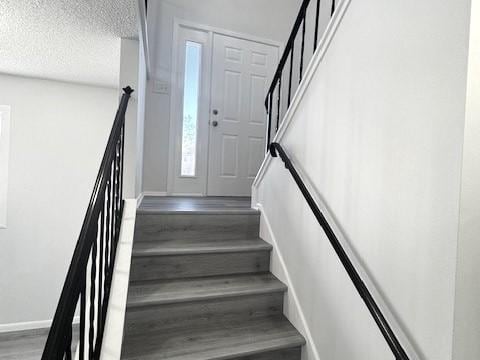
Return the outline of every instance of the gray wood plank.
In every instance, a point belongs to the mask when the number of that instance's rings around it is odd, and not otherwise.
[[[213,212],[224,211],[228,212],[243,211],[251,211],[251,197],[158,197],[146,196],[142,201],[139,208],[139,213],[146,212]]]
[[[285,349],[273,351],[269,351],[260,353],[259,352],[246,356],[236,357],[231,360],[301,360],[301,354],[302,348],[297,346],[297,348]]]
[[[124,344],[122,359],[140,359],[149,360],[154,359],[183,360],[211,360],[232,359],[250,356],[257,353],[293,348],[297,348],[305,343],[303,338],[285,318],[276,316],[241,322],[230,322],[226,321],[211,323],[205,326],[179,328],[168,331],[158,330],[127,337]]]
[[[207,327],[213,324],[226,323],[240,323],[268,316],[281,315],[283,310],[283,293],[268,293],[249,296],[210,299],[203,301],[172,303],[164,305],[145,307],[130,308],[127,312],[125,334],[129,336],[154,330],[161,330],[165,332],[169,332],[176,328]]]
[[[161,256],[143,257],[133,257],[130,277],[130,281],[153,280],[183,278],[236,274],[261,273],[269,271],[270,257],[270,250],[250,252],[241,252],[202,254]]]
[[[257,238],[259,234],[259,214],[187,214],[173,213],[171,214],[138,214],[136,219],[135,234],[135,241],[156,241],[160,240],[191,239],[201,240],[205,239],[209,240],[220,239],[224,240],[229,239],[248,239]]]
[[[49,332],[49,328],[42,328],[38,329],[13,332],[0,333],[0,360],[38,360],[41,358],[46,340]],[[72,326],[72,344],[77,343],[79,335],[79,326],[77,324]],[[75,350],[73,344],[72,351]]]
[[[259,238],[253,239],[225,240],[200,240],[186,238],[188,239],[182,239],[155,241],[135,242],[133,250],[133,256],[149,256],[172,255],[200,254],[238,252],[247,252],[267,250],[271,250],[272,246]]]
[[[128,297],[128,307],[144,306],[196,301],[227,297],[233,297],[263,294],[275,292],[284,293],[288,288],[270,273],[256,274],[210,277],[202,278],[139,282],[131,284]]]
[[[37,330],[17,331],[19,332],[0,333],[0,360],[36,360],[40,359],[48,334],[49,329],[35,329]]]

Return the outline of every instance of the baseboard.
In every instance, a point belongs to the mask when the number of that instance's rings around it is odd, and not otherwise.
[[[166,191],[144,191],[142,194],[143,197],[148,196],[153,196],[164,197],[168,195]]]
[[[320,360],[320,358],[315,341],[312,335],[301,305],[298,298],[295,288],[293,284],[281,250],[280,250],[270,223],[261,203],[255,204],[255,208],[260,211],[266,227],[266,231],[268,232],[274,251],[272,255],[277,254],[280,266],[282,269],[283,275],[281,280],[285,282],[288,288],[288,293],[291,297],[294,303],[295,310],[298,315],[298,319],[300,320],[303,331],[301,331],[303,336],[306,338],[307,344],[310,344],[310,347],[314,360]],[[293,323],[292,319],[289,320]]]
[[[0,324],[0,333],[12,332],[21,331],[33,330],[49,328],[52,324],[52,320],[45,320],[41,321],[36,321],[24,322],[5,324]],[[78,324],[80,321],[80,317],[76,316],[73,320],[73,324]]]

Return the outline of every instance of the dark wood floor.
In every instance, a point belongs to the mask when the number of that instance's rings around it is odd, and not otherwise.
[[[247,211],[251,210],[251,197],[155,197],[147,196],[143,199],[138,211],[153,212],[208,212],[227,211],[238,212],[243,210]]]
[[[33,330],[15,332],[5,333],[0,333],[0,360],[38,360],[41,358],[42,352],[48,333],[48,329],[39,329]]]

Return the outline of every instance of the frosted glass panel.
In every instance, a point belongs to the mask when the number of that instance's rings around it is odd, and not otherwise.
[[[181,176],[196,176],[197,141],[198,115],[199,100],[200,84],[201,78],[200,74],[201,70],[201,59],[202,45],[198,43],[186,41],[185,71],[183,108],[182,143]]]

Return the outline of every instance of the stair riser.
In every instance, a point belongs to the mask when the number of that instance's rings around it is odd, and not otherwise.
[[[243,357],[239,357],[231,358],[233,360],[301,360],[301,347],[297,348],[290,349],[284,350],[274,351],[266,353],[247,356]]]
[[[129,309],[126,319],[127,333],[130,334],[142,333],[146,331],[158,330],[167,331],[170,329],[181,327],[186,325],[190,328],[195,327],[200,327],[208,323],[223,322],[244,322],[248,318],[255,318],[267,316],[281,316],[283,308],[283,292],[248,296],[212,299],[205,301],[198,301],[186,303],[178,303]]]
[[[137,216],[135,231],[135,241],[143,241],[172,240],[180,238],[187,239],[209,240],[222,239],[237,239],[254,238],[258,236],[260,218],[258,214],[183,214],[155,214],[151,215],[142,214]]]
[[[270,251],[264,251],[227,253],[200,254],[184,255],[158,256],[146,257],[134,257],[132,260],[132,265],[130,281],[183,278],[235,274],[265,272],[269,271],[270,255]]]

